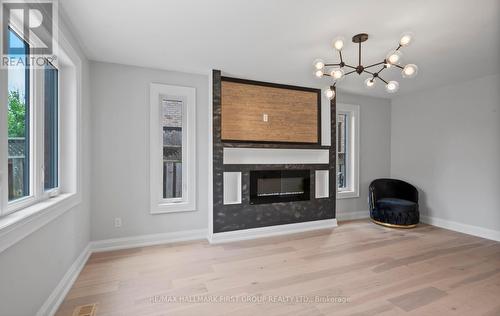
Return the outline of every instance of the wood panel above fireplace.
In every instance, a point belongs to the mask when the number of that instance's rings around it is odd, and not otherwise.
[[[276,84],[232,78],[222,77],[221,88],[221,136],[223,141],[292,143],[315,144],[320,144],[321,126],[320,112],[321,102],[321,91],[316,89]]]

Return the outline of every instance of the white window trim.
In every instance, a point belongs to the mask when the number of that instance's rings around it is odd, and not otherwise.
[[[196,92],[195,88],[152,83],[150,87],[150,148],[149,152],[150,156],[150,213],[155,214],[192,211],[196,211]],[[161,119],[161,105],[159,101],[161,95],[182,97],[186,102],[183,108],[182,127],[182,135],[183,179],[182,198],[174,199],[165,199],[162,197],[163,179],[163,139]]]
[[[8,201],[6,207],[2,208],[0,215],[5,216],[13,213],[56,196],[60,193],[60,165],[61,157],[60,152],[61,144],[59,135],[60,127],[60,118],[58,121],[58,186],[49,190],[45,190],[44,185],[44,154],[44,113],[45,109],[44,104],[44,69],[30,69],[30,95],[29,102],[30,124],[30,151],[29,162],[30,168],[29,187],[30,195],[12,201]],[[60,95],[58,95],[58,116],[60,112]],[[58,85],[58,93],[60,93],[60,88]],[[58,66],[57,68],[60,74]]]
[[[336,182],[337,193],[335,198],[339,199],[352,198],[359,198],[359,160],[360,138],[360,105],[354,105],[337,103],[337,107],[336,108],[337,114],[348,114],[350,119],[350,129],[345,137],[349,137],[349,141],[350,145],[348,149],[350,159],[347,161],[348,179],[347,178],[348,188],[341,190],[338,189],[338,178]]]
[[[18,208],[12,213],[7,204],[8,189],[7,183],[7,162],[4,156],[0,154],[0,195],[5,198],[0,199],[0,253],[82,202],[82,154],[81,150],[82,140],[81,126],[82,118],[81,100],[82,96],[82,61],[78,54],[64,34],[59,29],[58,40],[58,57],[59,81],[59,102],[65,104],[64,109],[60,108],[59,148],[60,152],[59,167],[59,186],[58,190],[59,195],[52,198],[52,194],[48,194],[48,198]],[[8,89],[0,89],[0,110],[5,112],[8,102]],[[7,87],[7,71],[0,69],[0,87]],[[0,130],[7,130],[7,121],[6,116],[0,116]],[[7,146],[7,133],[0,133],[0,146]],[[64,71],[59,68],[64,66]]]

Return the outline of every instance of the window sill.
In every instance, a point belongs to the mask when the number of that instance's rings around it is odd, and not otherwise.
[[[336,199],[346,199],[355,198],[359,198],[359,192],[351,191],[343,191],[341,192],[337,192],[336,197]]]
[[[64,213],[68,210],[80,203],[80,196],[74,193],[66,193],[35,204],[0,218],[0,253],[32,233],[50,222]]]
[[[150,214],[154,215],[161,214],[169,213],[186,212],[192,212],[196,211],[196,204],[192,202],[186,202],[177,202],[160,204],[151,206]]]

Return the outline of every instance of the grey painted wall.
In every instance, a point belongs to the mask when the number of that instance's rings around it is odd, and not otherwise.
[[[393,100],[392,113],[392,137],[391,176],[407,180],[417,186],[421,193],[421,214],[433,217],[500,231],[500,140],[500,74],[403,96]]]
[[[0,315],[18,316],[34,315],[49,296],[67,271],[88,244],[90,232],[89,224],[90,220],[89,204],[90,180],[88,172],[90,165],[90,135],[89,122],[90,118],[88,62],[79,49],[79,55],[83,62],[82,79],[83,143],[83,186],[82,190],[83,202],[4,251],[0,253]],[[79,47],[69,32],[67,28],[60,17],[59,25],[75,49]]]
[[[359,179],[360,183],[359,188],[360,193],[359,198],[337,199],[337,219],[348,218],[353,212],[366,211],[366,216],[368,216],[368,207],[367,200],[369,183],[373,180],[377,178],[389,177],[390,173],[391,155],[391,146],[390,142],[391,128],[391,104],[389,99],[376,98],[344,93],[341,89],[337,96],[337,103],[360,105],[360,151],[359,156],[360,160]]]
[[[158,70],[105,63],[91,62],[92,114],[92,169],[91,176],[93,180],[92,195],[91,238],[95,240],[148,234],[173,232],[196,229],[206,229],[208,225],[208,169],[208,126],[210,117],[208,109],[208,76]],[[198,211],[151,215],[149,205],[149,96],[151,82],[196,87],[197,127],[197,207]],[[114,228],[114,217],[122,217],[122,228]]]

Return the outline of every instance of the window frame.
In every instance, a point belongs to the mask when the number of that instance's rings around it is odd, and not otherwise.
[[[36,203],[36,188],[35,184],[37,180],[35,173],[36,167],[35,132],[35,118],[36,116],[34,104],[37,96],[35,86],[35,74],[33,69],[26,67],[25,72],[25,84],[27,96],[27,103],[26,105],[28,118],[27,123],[29,126],[25,138],[28,142],[28,173],[27,177],[28,181],[28,194],[15,200],[9,201],[8,194],[9,189],[8,176],[8,167],[7,165],[5,178],[0,180],[4,182],[0,186],[5,186],[6,190],[4,195],[0,196],[0,199],[5,200],[0,202],[0,216],[4,216],[12,213]],[[30,44],[19,33],[14,26],[8,26],[9,31],[14,33],[19,39],[25,43],[26,47],[25,55],[31,56]],[[8,122],[5,125],[7,147],[5,153],[4,162],[8,165]],[[0,111],[8,113],[8,100],[4,107]],[[5,71],[7,79],[8,86],[8,71]],[[7,85],[7,95],[9,93]]]
[[[60,33],[56,48],[58,52],[57,59],[52,65],[58,72],[58,87],[57,96],[58,118],[57,149],[58,186],[45,191],[43,174],[44,154],[44,75],[45,67],[30,68],[30,136],[31,140],[30,183],[30,196],[8,201],[8,151],[0,150],[0,236],[5,233],[10,232],[17,235],[16,227],[29,221],[34,230],[37,225],[43,223],[45,218],[54,216],[81,202],[81,189],[82,185],[81,172],[81,120],[82,62],[79,55],[72,46],[64,35]],[[0,90],[0,113],[8,113],[8,73],[3,68],[0,72],[0,86],[7,88]],[[8,149],[8,136],[6,132],[8,128],[7,115],[0,114],[0,148]],[[22,38],[13,26],[12,31]],[[5,246],[0,242],[0,251]],[[61,103],[66,105],[63,110]]]
[[[40,201],[19,209],[6,215],[8,197],[7,176],[7,150],[0,150],[0,253],[69,211],[74,209],[83,202],[84,192],[84,184],[88,182],[88,176],[83,177],[82,166],[87,163],[88,153],[83,153],[83,141],[86,134],[82,129],[84,118],[83,104],[87,105],[88,85],[88,65],[84,56],[75,44],[74,40],[64,30],[57,27],[58,13],[53,16],[56,27],[54,31],[55,38],[54,52],[56,56],[55,65],[59,70],[59,152],[59,195]],[[0,113],[7,113],[8,95],[8,78],[6,69],[0,69]],[[0,114],[0,148],[7,148],[7,115]],[[3,36],[0,31],[0,41]]]
[[[345,189],[339,189],[338,184],[338,172],[336,175],[336,195],[337,199],[352,198],[359,198],[359,159],[360,137],[360,106],[358,105],[337,103],[336,114],[337,118],[339,114],[346,114],[346,119],[350,121],[346,124],[347,130],[345,137],[347,142],[346,151],[347,157],[346,161],[347,185]],[[338,137],[336,137],[336,148],[339,148]]]
[[[191,87],[177,86],[169,85],[158,83],[151,83],[150,88],[150,146],[149,150],[150,160],[150,214],[156,214],[178,212],[196,211],[196,103],[196,89]],[[160,96],[170,96],[185,100],[182,113],[182,198],[163,198],[163,128],[161,112],[162,105],[160,101]]]
[[[0,217],[6,216],[51,198],[55,197],[61,193],[61,146],[60,131],[61,127],[60,116],[60,71],[57,65],[51,64],[57,71],[57,111],[58,115],[57,120],[58,129],[57,138],[58,148],[57,153],[58,183],[57,187],[45,191],[44,182],[44,136],[45,128],[44,124],[45,104],[45,67],[41,68],[28,68],[27,73],[29,76],[27,83],[29,91],[28,101],[29,115],[29,173],[29,195],[10,201],[8,199],[8,176],[5,177],[4,184],[7,189],[7,201],[0,204],[5,205],[0,208]],[[9,29],[22,40],[22,36],[12,28]],[[5,193],[0,198],[5,199]],[[8,163],[8,158],[3,159]],[[5,108],[7,111],[8,104]]]

